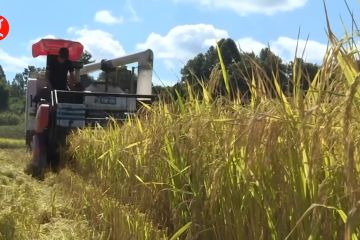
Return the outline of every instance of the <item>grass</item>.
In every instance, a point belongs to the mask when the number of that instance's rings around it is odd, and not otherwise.
[[[72,210],[81,213],[90,224],[100,233],[98,239],[128,239],[151,240],[166,239],[165,233],[152,224],[146,215],[142,213],[137,209],[130,205],[121,204],[118,200],[110,196],[100,188],[98,188],[97,184],[84,179],[68,170],[64,170],[57,180],[62,183],[61,184],[64,191],[69,198],[72,199],[71,205],[71,209],[79,209],[80,211]]]
[[[299,87],[300,67],[295,64],[292,97],[287,97],[278,85],[276,69],[272,75],[277,98],[270,98],[264,92],[264,72],[254,63],[253,68],[254,78],[248,80],[252,94],[252,104],[246,106],[238,99],[223,97],[213,98],[208,86],[203,83],[203,98],[199,98],[189,86],[187,100],[181,98],[171,103],[159,102],[151,106],[145,106],[140,116],[130,120],[122,125],[114,124],[106,128],[80,130],[69,138],[70,145],[69,152],[75,160],[75,170],[85,179],[110,198],[143,214],[152,228],[142,228],[142,238],[155,238],[156,228],[165,232],[168,238],[193,239],[356,239],[360,235],[359,224],[359,189],[360,154],[359,141],[360,131],[359,92],[360,76],[357,62],[360,58],[359,52],[355,47],[356,39],[347,36],[339,42],[328,27],[330,45],[322,66],[315,79],[308,79],[312,83],[308,92],[304,94]],[[103,215],[106,222],[119,232],[125,232],[127,225],[113,223],[118,219],[113,215]],[[111,212],[111,207],[102,205],[101,197],[92,199],[93,212]],[[114,232],[109,232],[112,238],[120,239]],[[226,77],[226,68],[221,70]]]
[[[68,194],[68,188],[64,185],[60,176],[49,174],[44,182],[39,182],[22,172],[26,163],[30,162],[30,155],[24,148],[10,149],[0,149],[0,162],[1,166],[0,173],[0,239],[12,240],[55,239],[102,239],[101,231],[93,229],[86,219],[82,208],[77,208],[72,204],[74,200]],[[62,177],[71,177],[71,173],[64,173]]]
[[[66,169],[59,174],[46,173],[46,180],[40,182],[25,174],[23,170],[30,161],[31,155],[24,147],[17,148],[0,148],[0,223],[0,239],[13,240],[54,239],[113,239],[110,235],[124,239],[165,239],[164,233],[152,226],[148,221],[146,216],[133,207],[119,204],[117,200],[108,196],[94,185]],[[120,233],[118,226],[122,227]],[[105,221],[111,218],[111,222]]]
[[[0,138],[19,139],[25,139],[25,126],[24,122],[19,123],[21,124],[15,125],[6,125],[0,126]]]
[[[24,117],[23,114],[19,115],[14,113],[8,112],[0,112],[0,125],[18,125],[21,121],[20,119]]]
[[[4,138],[0,138],[0,148],[23,148],[25,145],[25,141],[20,139],[14,139]]]
[[[12,113],[0,113],[0,138],[15,139],[25,139],[25,123],[24,114],[17,115]]]

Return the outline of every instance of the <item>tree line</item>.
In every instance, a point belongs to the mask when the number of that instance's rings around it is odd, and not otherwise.
[[[230,38],[225,39],[221,39],[217,44],[221,53],[222,59],[228,74],[230,86],[234,95],[239,93],[245,98],[250,98],[250,86],[258,81],[262,81],[267,90],[269,95],[274,95],[274,78],[278,82],[284,93],[290,95],[292,91],[294,74],[298,74],[300,79],[299,83],[304,92],[308,89],[312,79],[314,78],[319,68],[316,64],[304,62],[301,57],[286,63],[269,48],[263,48],[257,56],[254,52],[241,52],[235,42]],[[218,53],[215,46],[211,46],[205,53],[199,53],[193,58],[189,60],[181,70],[181,80],[173,86],[153,86],[153,93],[156,94],[170,93],[173,99],[179,96],[186,97],[187,90],[186,89],[188,84],[201,95],[202,89],[201,85],[206,84],[210,87],[214,95],[223,95],[227,94],[226,87],[223,80]],[[25,108],[25,93],[27,80],[32,73],[44,70],[44,68],[37,68],[34,66],[29,66],[21,73],[16,74],[12,81],[7,81],[5,74],[0,64],[0,111],[9,111],[19,114],[24,112]],[[110,83],[121,87],[129,85],[130,78],[136,82],[136,76],[129,70],[125,67],[118,68],[113,72],[109,74],[109,79]],[[97,79],[89,75],[85,75],[80,78],[82,84],[87,85],[94,80],[101,81],[105,80],[105,74],[101,73]],[[92,63],[92,56],[90,52],[85,51],[80,60],[85,64]],[[297,72],[293,71],[295,63],[297,66]]]
[[[279,83],[284,93],[290,95],[292,91],[293,85],[294,73],[298,74],[300,87],[306,93],[312,80],[318,71],[319,67],[317,64],[305,62],[302,58],[297,58],[287,64],[268,47],[261,50],[257,56],[254,52],[241,52],[234,40],[228,38],[219,40],[217,44],[220,51],[222,59],[228,74],[229,83],[231,90],[231,94],[236,95],[240,93],[243,98],[250,99],[250,88],[251,84],[258,84],[260,80],[265,87],[267,92],[270,96],[275,95],[274,78]],[[158,94],[166,93],[170,93],[174,99],[179,95],[183,97],[186,95],[188,83],[200,96],[202,92],[202,84],[208,85],[213,95],[223,95],[228,94],[224,83],[220,65],[219,56],[216,47],[212,46],[204,53],[200,53],[193,58],[189,60],[181,70],[181,80],[172,87],[168,87],[158,86],[154,87],[154,92]],[[294,67],[296,63],[296,72]]]
[[[25,110],[25,104],[26,98],[25,100],[26,83],[29,77],[32,73],[39,72],[43,69],[32,66],[28,66],[22,73],[17,73],[12,81],[8,81],[1,65],[0,66],[0,112],[8,111],[17,114],[22,114]]]

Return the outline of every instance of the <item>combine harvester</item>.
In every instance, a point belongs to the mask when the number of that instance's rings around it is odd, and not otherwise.
[[[47,63],[53,58],[56,58],[60,48],[66,47],[69,51],[69,57],[75,69],[75,75],[78,83],[80,79],[80,76],[101,70],[105,72],[105,82],[102,83],[103,87],[101,91],[89,91],[95,87],[91,86],[83,91],[63,91],[50,89],[50,86],[45,74],[39,74],[34,78],[28,78],[26,97],[26,142],[28,146],[33,152],[33,160],[31,166],[31,174],[36,177],[43,176],[44,169],[49,165],[56,171],[59,164],[59,147],[65,143],[66,137],[73,129],[94,126],[97,124],[104,125],[112,118],[118,120],[123,120],[136,113],[143,103],[151,103],[153,99],[152,90],[153,51],[149,50],[109,60],[102,60],[102,62],[83,65],[79,60],[83,52],[83,47],[81,43],[72,41],[56,39],[43,39],[32,46],[32,57],[47,56]],[[134,92],[124,93],[123,89],[111,87],[108,80],[109,73],[113,72],[117,67],[134,63],[138,63],[138,74],[136,83],[131,80],[129,88]]]

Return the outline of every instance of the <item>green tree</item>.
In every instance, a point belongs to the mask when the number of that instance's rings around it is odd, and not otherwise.
[[[9,95],[9,89],[5,74],[1,65],[0,66],[0,111],[4,111],[8,109]]]
[[[302,59],[300,58],[296,58],[295,60],[290,62],[288,65],[288,70],[287,70],[289,77],[290,81],[289,86],[290,89],[293,88],[294,82],[293,82],[296,77],[297,79],[299,75],[300,76],[299,83],[298,82],[300,89],[302,89],[306,94],[306,92],[309,88],[316,75],[319,70],[319,66],[315,64],[306,62]],[[296,74],[295,76],[293,75]]]
[[[214,68],[219,61],[217,55],[217,53],[215,47],[211,46],[205,54],[201,53],[196,56],[192,59],[188,61],[186,65],[181,69],[181,73],[182,77],[181,78],[182,82],[188,82],[192,84],[197,84],[199,80],[207,81],[209,78],[213,68]]]
[[[158,99],[162,99],[162,101],[168,102],[172,102],[178,99],[180,97],[179,96],[183,99],[187,99],[187,88],[186,83],[182,82],[178,82],[173,86],[153,86],[152,91],[152,93],[158,96]]]
[[[264,76],[262,80],[266,87],[270,96],[275,96],[276,92],[274,84],[274,80],[276,79],[280,85],[284,93],[285,92],[289,92],[289,78],[287,75],[287,70],[288,68],[286,64],[283,64],[282,59],[271,51],[270,48],[265,48],[260,51],[259,58],[259,62],[261,67],[264,72]]]
[[[5,81],[6,81],[6,76],[1,65],[0,66],[0,80]]]
[[[100,73],[97,79],[99,81],[105,81],[106,79],[106,74],[108,74],[108,84],[110,85],[119,87],[126,92],[133,93],[135,93],[136,89],[137,75],[130,70],[128,70],[127,66],[122,66],[115,68],[114,71],[108,72],[109,73],[103,72]]]
[[[25,81],[25,88],[29,77],[33,76],[32,75],[32,74],[37,73],[43,71],[45,71],[45,68],[37,68],[34,66],[27,66],[29,67],[25,68],[22,74]]]
[[[85,74],[80,76],[80,84],[85,88],[91,84],[94,80],[94,79],[91,75],[87,74]],[[94,61],[96,60],[91,60],[92,58],[92,54],[89,52],[85,50],[82,54],[79,61],[81,61],[84,65],[92,63],[96,62]]]
[[[231,94],[235,96],[240,92],[242,97],[246,99],[250,99],[250,86],[252,81],[255,80],[255,84],[265,86],[268,95],[274,97],[276,94],[274,80],[278,81],[284,93],[290,95],[292,91],[293,83],[292,84],[293,73],[292,69],[294,65],[293,61],[287,64],[278,56],[272,52],[270,48],[263,48],[257,57],[254,53],[248,53],[240,52],[236,44],[231,38],[227,39],[221,39],[217,44],[220,50],[224,64],[229,76],[229,80],[231,88]],[[216,48],[211,46],[206,53],[200,53],[188,61],[185,66],[181,69],[182,83],[190,83],[198,94],[201,94],[201,89],[199,81],[209,82],[210,89],[214,95],[223,95],[227,94],[224,83]],[[301,88],[306,92],[310,83],[315,76],[318,70],[318,65],[304,62],[302,59],[297,59],[297,66],[300,66],[301,82]],[[172,90],[165,89],[169,92]]]
[[[19,114],[23,113],[25,110],[25,106],[26,98],[25,98],[27,83],[28,79],[35,73],[45,71],[45,68],[37,68],[34,66],[27,66],[29,67],[25,68],[23,72],[21,73],[16,74],[10,86],[9,111]]]
[[[96,62],[94,61],[96,60],[91,60],[92,58],[92,54],[86,50],[82,53],[82,54],[79,61],[81,61],[84,65],[92,63]]]
[[[201,81],[208,82],[211,78],[213,90],[217,94],[226,94],[224,83],[223,85],[222,75],[220,70],[220,66],[218,66],[219,60],[217,51],[215,47],[211,46],[205,54],[201,53],[196,56],[192,59],[187,62],[187,63],[181,71],[182,77],[182,82],[186,82],[191,84],[196,92],[200,92],[201,88],[200,87],[199,80]],[[230,38],[225,39],[221,39],[217,44],[220,50],[226,69],[231,72],[235,72],[235,69],[241,66],[241,64],[235,65],[243,60],[242,55],[241,55],[235,42]],[[234,86],[243,86],[244,92],[247,85],[244,81],[243,77],[239,78],[239,76],[233,75],[231,78]]]
[[[25,90],[26,82],[24,77],[23,74],[19,73],[17,73],[14,78],[11,84],[10,89],[10,93],[11,97],[23,97],[25,94]]]
[[[228,39],[222,39],[218,42],[218,46],[219,46],[223,61],[224,61],[225,66],[229,66],[230,64],[238,62],[241,60],[241,56],[238,48],[235,42],[230,38],[226,38]]]
[[[250,60],[250,59],[254,60],[256,58],[254,53],[240,53],[240,52],[236,44],[231,38],[221,40],[216,44],[219,48],[225,67],[228,73],[231,93],[232,96],[238,96],[239,92],[243,99],[250,98],[249,83],[252,79],[252,75],[251,66],[253,65]],[[227,93],[220,65],[218,62],[215,67],[213,67],[210,78],[210,88],[214,95],[226,95]],[[216,50],[215,58],[218,58],[217,51]]]
[[[250,99],[251,95],[250,89],[249,87],[251,84],[253,77],[253,71],[254,63],[258,62],[256,55],[253,53],[242,53],[240,54],[240,58],[238,61],[231,63],[228,67],[228,72],[230,80],[230,85],[232,90],[233,89],[234,90],[233,95],[237,95],[239,91],[241,95],[243,100],[247,100]]]
[[[10,86],[9,108],[10,111],[14,113],[20,114],[24,112],[25,110],[25,94],[26,88],[25,90],[26,83],[23,74],[19,73],[17,74],[16,74]]]
[[[21,88],[23,88],[25,92],[25,90],[27,86],[28,79],[34,75],[35,73],[44,72],[45,72],[46,68],[37,68],[34,66],[27,66],[29,67],[25,68],[23,72],[22,71],[23,80],[20,81],[20,84]],[[23,83],[21,83],[21,81],[23,81]],[[18,79],[20,80],[20,78]]]

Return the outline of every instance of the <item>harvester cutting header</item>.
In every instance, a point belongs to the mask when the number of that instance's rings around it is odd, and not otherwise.
[[[33,175],[40,175],[47,163],[54,169],[58,168],[59,158],[58,147],[64,143],[67,135],[72,129],[99,124],[106,124],[110,117],[115,119],[122,120],[137,112],[142,102],[151,102],[153,98],[152,93],[152,80],[153,54],[151,50],[141,52],[95,63],[84,65],[80,60],[84,47],[80,42],[58,39],[43,39],[32,45],[32,57],[47,56],[46,62],[47,66],[45,74],[38,74],[29,78],[26,95],[26,144],[33,149]],[[137,63],[138,74],[135,83],[132,75],[128,82],[130,86],[126,90],[111,85],[108,80],[110,74],[118,67]],[[105,71],[105,81],[101,82],[96,81],[86,88],[80,87],[80,76],[100,70]]]

